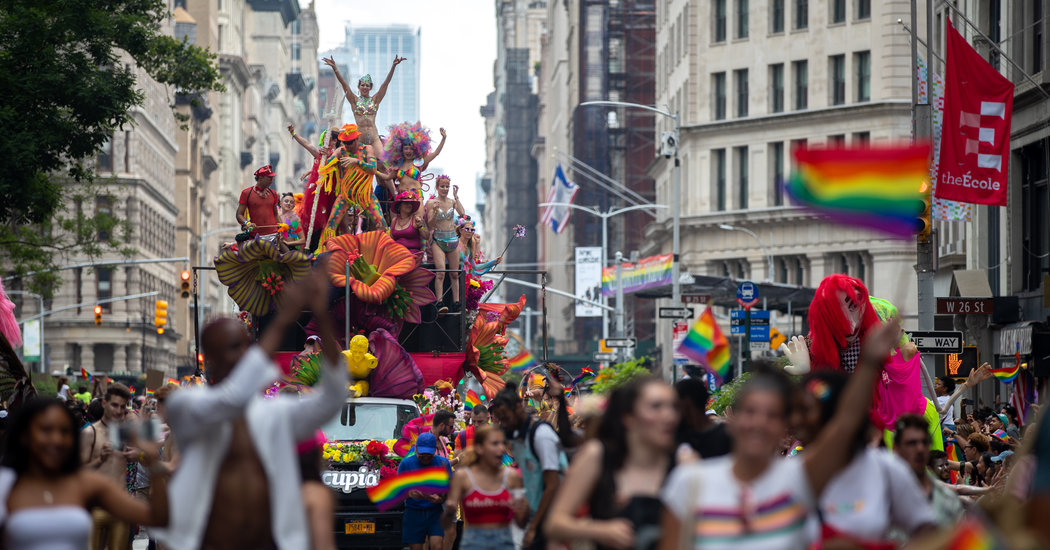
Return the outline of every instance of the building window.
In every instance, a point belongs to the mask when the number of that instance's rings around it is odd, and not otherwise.
[[[749,175],[748,156],[748,146],[735,147],[737,181],[738,189],[738,209],[743,210],[748,208],[748,197],[749,193],[748,184]]]
[[[736,90],[736,113],[737,117],[748,117],[748,69],[742,69],[734,71],[734,75]]]
[[[1042,288],[1043,275],[1050,269],[1050,193],[1048,193],[1048,173],[1046,161],[1046,149],[1048,141],[1045,139],[1021,149],[1022,214],[1022,225],[1021,238],[1023,262],[1023,287],[1025,291],[1036,291]]]
[[[781,63],[772,65],[770,67],[771,101],[771,112],[776,114],[784,111],[784,65]]]
[[[104,172],[113,172],[113,148],[112,139],[110,138],[105,141],[100,148],[97,158],[97,170]]]
[[[717,211],[722,211],[726,210],[726,153],[725,149],[713,150],[713,161],[715,189],[715,206]]]
[[[107,268],[96,268],[96,299],[100,301],[112,298],[112,270]],[[111,303],[102,303],[101,305],[103,312],[111,313]]]
[[[221,52],[224,48],[224,41],[226,29],[224,24],[218,24],[217,45],[217,49]]]
[[[870,100],[870,94],[871,60],[869,51],[854,53],[854,64],[856,72],[856,102],[866,102]]]
[[[293,43],[291,46],[291,59],[297,61],[301,59],[301,44],[297,43]]]
[[[771,33],[780,33],[784,31],[785,13],[785,0],[772,0],[771,5],[772,12],[771,15]]]
[[[714,94],[713,103],[715,120],[724,120],[726,117],[726,73],[722,72],[713,74],[713,84]]]
[[[794,10],[795,14],[794,25],[794,29],[799,30],[808,28],[808,16],[809,4],[808,0],[794,0]]]
[[[109,223],[113,217],[113,201],[112,197],[106,196],[96,196],[96,216],[104,216],[103,223]],[[98,241],[109,241],[111,237],[110,231],[104,229],[100,229],[97,234]]]
[[[714,27],[713,31],[714,37],[714,42],[723,42],[726,40],[727,28],[727,0],[715,0],[713,6],[714,14],[713,21]]]
[[[837,134],[828,136],[827,146],[832,147],[841,147],[845,146],[846,142],[846,138],[845,134]]]
[[[859,132],[853,133],[852,140],[853,145],[859,147],[867,147],[870,143],[870,132],[865,131],[863,132]]]
[[[1044,47],[1043,40],[1043,25],[1042,20],[1044,15],[1043,0],[1032,0],[1032,39],[1031,47],[1032,53],[1032,62],[1029,71],[1032,75],[1043,71],[1043,51]]]
[[[736,38],[741,39],[749,37],[749,0],[737,0],[736,5]]]
[[[807,139],[803,138],[802,139],[792,140],[790,143],[790,150],[792,153],[790,167],[791,165],[792,170],[796,169],[796,165],[793,153],[797,150],[805,148],[807,145]]]
[[[856,19],[861,20],[870,19],[871,15],[871,4],[870,0],[857,0],[857,4]]]
[[[299,20],[296,20],[291,23],[290,30],[293,36],[301,34],[301,24]]]
[[[831,23],[843,23],[846,19],[846,0],[831,0]]]
[[[808,62],[806,60],[793,62],[794,87],[795,97],[795,110],[803,110],[808,108]]]
[[[846,99],[845,86],[846,75],[845,72],[845,55],[835,55],[829,57],[829,69],[831,84],[831,105],[840,105],[844,104]]]
[[[773,191],[773,204],[781,207],[784,203],[784,142],[774,142],[769,145],[770,168],[770,172],[772,176],[771,183]]]

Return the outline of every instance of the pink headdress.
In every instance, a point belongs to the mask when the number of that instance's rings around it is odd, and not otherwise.
[[[15,304],[7,298],[2,282],[0,280],[0,331],[13,349],[22,345],[22,339],[18,323],[14,315]]]
[[[399,166],[403,161],[402,146],[407,145],[412,146],[417,158],[422,158],[430,153],[430,139],[429,130],[418,122],[414,123],[403,122],[403,123],[390,126],[388,134],[381,157],[384,162],[391,166]]]

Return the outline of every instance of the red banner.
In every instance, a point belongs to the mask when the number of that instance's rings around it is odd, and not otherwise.
[[[1014,84],[1000,74],[968,44],[947,20],[947,56],[945,86],[944,114],[938,181],[935,191],[936,198],[979,204],[1006,206],[1010,132]]]

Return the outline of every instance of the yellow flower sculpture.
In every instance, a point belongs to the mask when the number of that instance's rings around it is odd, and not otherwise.
[[[407,248],[393,241],[386,232],[374,231],[355,235],[341,235],[325,241],[325,250],[331,253],[329,265],[329,278],[335,287],[344,287],[349,283],[354,295],[364,302],[378,304],[384,302],[395,291],[398,278],[415,268],[415,258]],[[348,282],[346,274],[346,264],[349,260],[351,277]]]

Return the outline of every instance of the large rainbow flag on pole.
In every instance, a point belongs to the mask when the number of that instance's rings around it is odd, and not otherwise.
[[[924,199],[929,190],[929,144],[891,146],[808,149],[798,149],[794,154],[798,168],[784,188],[794,201],[826,216],[839,223],[876,229],[905,239],[916,232],[918,218],[925,208]]]
[[[526,349],[522,347],[519,353],[508,360],[508,364],[512,372],[520,373],[540,365],[532,354]]]
[[[432,467],[402,473],[382,481],[377,485],[366,490],[369,498],[377,507],[381,511],[388,510],[408,498],[409,491],[417,490],[425,494],[440,494],[448,491],[449,483],[448,472],[445,467]]]
[[[676,351],[704,367],[715,376],[717,384],[721,384],[729,375],[730,367],[730,350],[728,341],[718,325],[709,306],[692,326],[684,339],[679,345]]]

